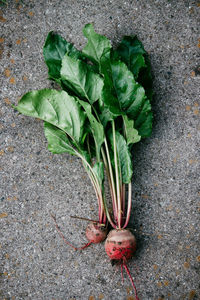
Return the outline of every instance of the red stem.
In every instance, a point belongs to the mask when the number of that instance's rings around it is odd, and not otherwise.
[[[104,210],[103,220],[103,224],[106,224],[106,221],[107,219],[105,211]]]
[[[125,212],[125,186],[126,188],[125,184],[122,184],[122,190],[121,194],[122,200],[122,220],[123,220],[124,220]],[[121,221],[123,222],[124,222],[124,221]],[[123,225],[122,223],[121,225]]]
[[[129,222],[131,213],[131,208],[132,200],[131,202],[132,192],[131,194],[132,188],[131,183],[129,183],[128,186],[128,200],[127,209],[127,213],[125,223],[122,228],[124,228],[122,229],[126,228]]]
[[[123,265],[131,281],[135,294],[136,300],[140,300],[139,299],[137,295],[137,291],[135,285],[133,281],[133,279],[127,266],[124,262]]]
[[[112,186],[111,175],[109,172],[108,163],[107,165],[106,158],[104,158],[106,168],[106,172],[107,174],[108,180],[110,191],[112,202],[114,217],[114,222],[116,222],[117,223],[116,206],[115,198],[113,189],[114,189],[114,186]]]
[[[51,216],[55,223],[56,228],[58,232],[62,238],[65,243],[69,246],[73,248],[75,251],[80,250],[82,250],[91,245],[92,243],[91,241],[87,243],[83,246],[78,248],[74,246],[66,240],[57,223],[55,218],[51,213]]]
[[[102,219],[101,210],[101,202],[98,194],[97,192],[98,204],[98,210],[99,222],[102,223]]]
[[[101,223],[99,221],[86,218],[77,216],[69,216],[72,218],[78,219],[90,222],[99,223]]]
[[[116,204],[114,200],[114,195],[112,187],[110,177],[109,179],[109,183],[111,195],[112,203],[113,207],[114,219],[116,223],[117,221],[116,208]]]
[[[98,202],[98,211],[99,221],[101,224],[102,220],[102,201],[100,200],[101,194],[100,196],[96,187],[96,185],[93,180],[89,173],[88,172],[89,177],[94,188],[95,192]],[[86,170],[87,172],[87,169],[84,164],[84,162],[82,159],[83,166],[84,166]]]

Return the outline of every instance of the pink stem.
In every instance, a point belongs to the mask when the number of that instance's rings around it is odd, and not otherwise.
[[[122,193],[121,191],[122,196],[121,194],[122,200],[122,219],[124,219],[125,213],[125,184],[122,184]]]
[[[103,220],[103,224],[106,224],[107,218],[105,212],[104,213]]]
[[[82,250],[91,245],[92,243],[91,241],[87,243],[83,246],[79,248],[78,248],[74,246],[66,240],[58,225],[54,216],[52,214],[51,216],[55,223],[56,228],[58,232],[62,238],[65,243],[71,247],[76,251],[78,250]]]
[[[87,172],[93,187],[94,187],[95,192],[98,202],[98,211],[99,221],[101,224],[102,220],[102,210],[103,210],[102,206],[102,202],[101,200],[103,199],[100,200],[101,195],[99,195],[98,191],[95,184],[94,183],[93,179],[92,178],[88,172]],[[84,167],[85,167],[86,171],[87,171],[86,167],[85,166],[83,160],[82,161]]]
[[[106,160],[106,158],[104,158],[105,163],[106,167],[106,171],[108,179],[110,190],[110,191],[112,202],[114,216],[114,220],[117,224],[117,217],[116,210],[117,212],[116,206],[116,202],[114,196],[115,198],[114,193],[113,189],[115,187],[111,185],[113,184],[112,183],[108,167]]]
[[[102,221],[102,217],[101,210],[102,212],[101,206],[101,204],[98,193],[97,195],[98,201],[98,212],[99,220],[100,224]]]
[[[103,197],[102,193],[98,196],[100,197],[99,200],[99,212],[100,210],[99,218],[99,222],[100,224],[104,223],[105,225],[106,221],[106,220],[104,216],[105,216],[105,212],[104,205]]]
[[[111,182],[109,179],[110,187],[111,195],[113,208],[114,218],[115,222],[117,222],[116,206],[116,204],[114,200],[114,196],[111,184]]]
[[[123,265],[131,281],[135,294],[136,300],[140,300],[139,299],[137,295],[137,291],[135,285],[133,281],[133,279],[127,266],[124,262]]]
[[[109,218],[108,219],[108,220],[111,226],[115,229],[117,229],[117,228],[116,224],[112,221],[111,217]]]
[[[128,186],[128,201],[127,212],[125,224],[124,223],[123,229],[126,228],[126,227],[128,224],[130,218],[131,212],[131,206],[132,202],[131,204],[132,201],[131,196],[132,198],[132,192],[131,194],[132,188],[131,183],[129,183]]]

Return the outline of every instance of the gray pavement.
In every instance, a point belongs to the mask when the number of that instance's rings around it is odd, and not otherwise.
[[[152,1],[121,0],[111,1],[86,0],[8,1],[8,6],[0,7],[0,128],[1,132],[0,155],[1,189],[0,193],[1,263],[1,286],[0,299],[66,300],[81,299],[132,300],[134,296],[129,280],[125,274],[124,284],[121,279],[120,271],[111,265],[102,245],[94,245],[81,252],[76,252],[63,243],[54,226],[50,213],[54,213],[67,239],[76,245],[80,245],[86,242],[84,234],[87,222],[71,219],[69,215],[74,215],[97,218],[97,205],[92,187],[78,159],[65,155],[53,155],[47,151],[47,143],[44,136],[42,122],[19,115],[11,109],[11,104],[17,104],[18,98],[29,90],[52,86],[47,79],[47,69],[42,58],[42,47],[49,31],[54,30],[61,32],[64,37],[81,50],[85,42],[81,31],[85,24],[92,22],[97,32],[104,34],[116,45],[123,35],[138,34],[150,56],[154,78],[154,98],[153,102],[154,124],[152,137],[145,140],[135,146],[133,160],[134,171],[133,186],[133,212],[131,224],[137,231],[138,247],[135,257],[129,264],[141,300],[166,299],[174,300],[185,299],[200,299],[198,270],[200,262],[199,235],[199,139],[199,70],[198,53],[200,46],[198,27],[199,1]]]

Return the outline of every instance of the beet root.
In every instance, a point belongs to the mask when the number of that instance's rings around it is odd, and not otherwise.
[[[119,229],[117,230],[115,229],[110,231],[106,240],[105,245],[105,249],[107,254],[110,258],[112,260],[124,261],[125,262],[132,257],[136,249],[136,240],[134,235],[127,229]]]
[[[105,249],[107,254],[111,260],[112,264],[114,262],[118,264],[119,262],[121,265],[121,270],[123,275],[123,266],[126,271],[131,281],[135,294],[135,296],[136,300],[139,300],[134,282],[129,270],[126,264],[126,261],[131,258],[136,250],[136,239],[134,235],[132,234],[130,230],[126,229],[113,229],[109,233],[105,243]]]
[[[99,243],[105,240],[107,236],[107,228],[101,224],[93,222],[92,222],[87,226],[86,231],[86,236],[89,242],[94,243]]]
[[[101,224],[97,222],[91,222],[86,229],[86,236],[89,242],[84,245],[81,247],[76,247],[67,241],[65,237],[57,224],[55,216],[51,215],[51,216],[55,223],[57,231],[65,243],[71,247],[75,250],[82,250],[88,247],[93,243],[99,243],[105,240],[105,239],[107,235],[107,227],[103,224]]]

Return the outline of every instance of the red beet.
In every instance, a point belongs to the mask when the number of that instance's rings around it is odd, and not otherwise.
[[[107,228],[101,224],[93,222],[91,222],[87,227],[86,232],[86,236],[89,242],[94,243],[99,243],[105,240],[105,239],[107,235]]]
[[[121,271],[123,271],[123,266],[126,271],[131,281],[131,283],[134,289],[136,300],[139,300],[134,282],[129,270],[126,264],[126,261],[131,258],[136,250],[136,240],[134,235],[127,229],[113,229],[109,233],[105,243],[105,249],[107,254],[112,261],[120,262],[121,266]],[[123,277],[123,272],[122,275]]]
[[[75,250],[82,250],[86,248],[92,244],[93,243],[99,243],[105,240],[105,239],[107,235],[107,227],[103,224],[101,224],[97,222],[92,221],[88,226],[86,230],[86,236],[89,242],[84,245],[81,247],[76,247],[67,241],[65,237],[59,227],[56,221],[55,216],[51,215],[51,216],[54,221],[58,232],[62,238],[64,242]]]
[[[110,231],[106,240],[105,245],[105,249],[108,256],[113,260],[121,260],[126,261],[132,257],[136,249],[136,241],[135,237],[128,229],[124,229],[118,230],[115,229]]]

